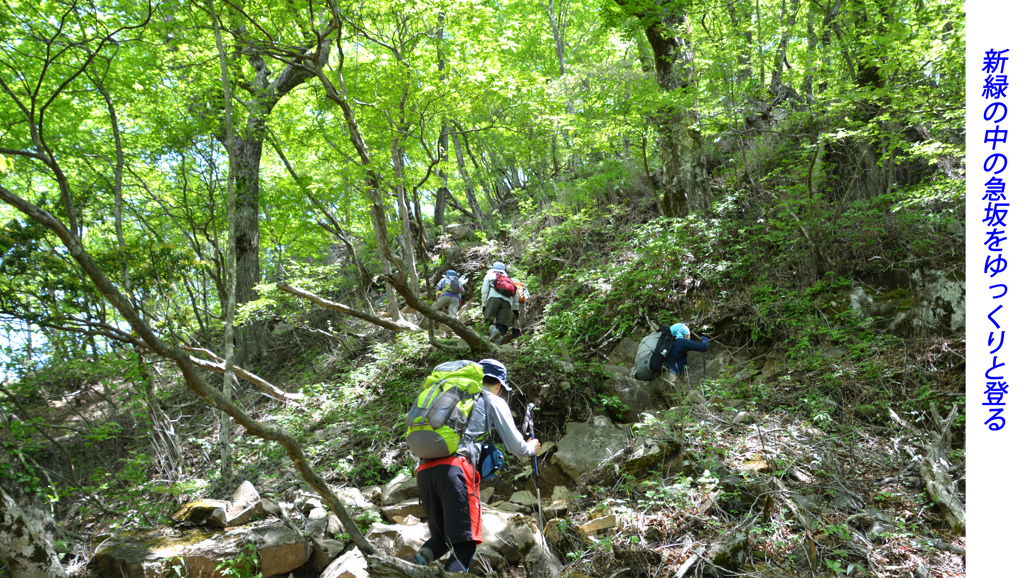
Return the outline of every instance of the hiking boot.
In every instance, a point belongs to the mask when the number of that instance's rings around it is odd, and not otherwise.
[[[415,555],[413,554],[406,554],[402,556],[401,555],[400,559],[414,565],[420,565]]]
[[[496,345],[500,345],[502,340],[502,336],[500,332],[496,328],[492,328],[490,336],[488,340]]]
[[[430,564],[430,559],[424,555],[423,551],[419,551],[414,554],[407,554],[400,557],[400,559],[415,565],[421,565],[425,566]]]

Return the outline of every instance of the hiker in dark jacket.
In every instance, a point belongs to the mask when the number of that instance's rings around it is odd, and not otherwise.
[[[710,345],[708,336],[704,336],[697,340],[691,337],[691,333],[688,327],[682,323],[677,323],[670,328],[674,338],[673,347],[668,357],[668,363],[667,367],[672,374],[677,377],[681,376],[687,363],[687,351],[705,352],[709,350]]]
[[[479,494],[480,477],[474,465],[481,449],[489,411],[490,422],[498,432],[507,449],[519,457],[529,457],[536,453],[540,443],[535,439],[525,440],[515,426],[508,404],[499,395],[502,390],[512,391],[506,380],[506,367],[495,359],[484,359],[479,362],[483,369],[483,397],[477,401],[457,450],[453,456],[423,462],[417,471],[417,484],[420,502],[426,514],[430,537],[416,553],[405,558],[409,562],[426,566],[452,549],[452,554],[443,568],[449,572],[468,572],[478,543],[482,543],[482,527]]]

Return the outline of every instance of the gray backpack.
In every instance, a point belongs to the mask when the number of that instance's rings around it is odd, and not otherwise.
[[[661,374],[663,367],[666,363],[673,346],[674,338],[668,326],[661,326],[658,331],[648,335],[641,342],[634,360],[634,367],[630,375],[638,380],[649,381]]]

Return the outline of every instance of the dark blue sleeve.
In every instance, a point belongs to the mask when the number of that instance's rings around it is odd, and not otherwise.
[[[694,341],[688,338],[685,338],[680,340],[676,340],[677,345],[682,340],[682,349],[685,351],[705,352],[709,350],[710,342],[706,343],[699,341]]]

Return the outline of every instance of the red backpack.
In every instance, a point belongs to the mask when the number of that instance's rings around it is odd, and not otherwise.
[[[500,271],[496,271],[496,274],[493,285],[494,289],[500,294],[506,297],[511,297],[515,295],[516,288],[511,279],[505,272]]]

